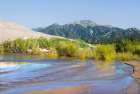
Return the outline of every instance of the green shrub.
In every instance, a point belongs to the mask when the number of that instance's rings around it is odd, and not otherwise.
[[[116,59],[119,60],[125,61],[134,60],[139,60],[139,57],[138,56],[133,54],[129,52],[125,53],[118,53]]]
[[[51,45],[50,40],[42,37],[38,39],[37,40],[39,44],[39,47],[42,48],[49,48]]]
[[[138,51],[140,47],[137,45],[140,45],[139,42],[130,40],[122,40],[115,43],[116,52],[120,53],[124,52],[123,53],[125,52],[134,53]]]
[[[80,46],[82,48],[84,48],[89,47],[87,43],[81,40],[75,40],[77,41],[72,41],[74,42]]]
[[[15,52],[21,53],[25,53],[29,48],[30,46],[30,42],[29,41],[31,40],[16,39],[18,40],[13,41],[13,45],[14,43],[13,48],[14,50],[15,48]]]
[[[17,40],[11,41],[7,41],[2,44],[4,48],[4,52],[13,53],[24,53],[28,50],[26,49],[30,49],[28,48],[30,47],[29,40],[15,39]]]
[[[93,56],[92,49],[90,48],[81,48],[77,49],[76,57],[82,60],[84,60],[88,58],[92,58]]]
[[[140,45],[136,45],[138,46],[135,46],[133,53],[133,54],[138,55],[140,56]]]
[[[30,54],[39,55],[37,54],[42,54],[40,51],[39,44],[37,40],[32,40],[34,41],[31,40],[29,45],[31,46],[28,48],[32,50],[32,53]]]
[[[4,49],[3,45],[0,45],[0,54],[3,54],[4,53]]]
[[[116,52],[126,52],[130,51],[131,48],[133,50],[131,46],[132,46],[131,43],[131,41],[129,40],[122,40],[117,42],[116,42],[115,46],[116,50]]]
[[[140,42],[133,40],[134,41],[130,40],[124,40],[117,42],[115,46],[116,46],[116,51],[118,52],[117,59],[124,60],[134,60],[138,59],[138,57],[140,54]]]
[[[13,48],[12,50],[13,46],[13,42],[7,41],[6,41],[1,45],[3,45],[4,51],[5,52],[9,53],[12,52]]]
[[[76,40],[72,40],[61,38],[63,39],[55,38],[49,39],[43,38],[39,38],[37,39],[25,39],[27,40],[21,39],[17,39],[13,41],[7,41],[2,44],[0,48],[0,54],[1,52],[10,53],[25,53],[35,55],[47,55],[47,57],[53,58],[53,57],[55,58],[59,56],[74,57],[82,59],[91,58],[93,55],[92,50],[87,43],[86,43],[82,41]],[[50,51],[47,52],[43,52],[42,49],[46,49]]]
[[[73,43],[71,42],[68,43],[66,42],[61,41],[63,42],[59,42],[56,47],[56,49],[58,52],[59,56],[66,56],[71,57],[75,57],[75,56],[77,52],[78,47]]]
[[[94,49],[93,54],[94,58],[97,60],[107,61],[111,61],[115,59],[116,55],[115,49],[113,45],[99,45]]]
[[[47,57],[50,58],[57,58],[58,56],[57,50],[54,48],[49,49],[49,52],[47,53]]]

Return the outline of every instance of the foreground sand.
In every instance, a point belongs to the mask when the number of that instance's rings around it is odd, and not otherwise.
[[[134,72],[132,76],[136,79],[139,84],[140,84],[140,61],[130,61],[125,63],[131,65],[134,67]]]

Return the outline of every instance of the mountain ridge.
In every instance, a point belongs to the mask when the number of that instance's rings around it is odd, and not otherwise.
[[[116,27],[109,25],[110,26],[106,25],[102,25],[96,24],[96,23],[89,20],[82,20],[80,21],[71,23],[62,25],[57,24],[53,24],[44,28],[39,28],[35,29],[35,31],[42,32],[48,34],[60,36],[68,38],[76,39],[80,39],[85,41],[89,43],[97,43],[112,42],[126,38],[128,38],[140,40],[139,35],[140,37],[140,30],[136,28],[129,28],[125,29],[117,27]]]

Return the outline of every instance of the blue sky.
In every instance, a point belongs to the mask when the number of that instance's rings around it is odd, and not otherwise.
[[[17,23],[22,24],[31,28],[33,28],[41,26],[45,26],[49,25],[53,23],[58,23],[62,24],[69,23],[75,21],[86,19],[88,19],[92,20],[98,24],[103,24],[117,26],[125,28],[131,27],[135,27],[140,28],[140,0],[0,0],[0,21],[12,21]]]

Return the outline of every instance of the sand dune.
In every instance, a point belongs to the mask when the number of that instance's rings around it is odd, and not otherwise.
[[[29,38],[33,38],[46,37],[47,38],[58,37],[60,36],[54,36],[46,34],[45,34],[38,32],[33,31],[29,29],[28,28],[18,24],[11,22],[0,22],[0,42],[2,42],[8,40],[14,40],[18,38],[26,39]]]

